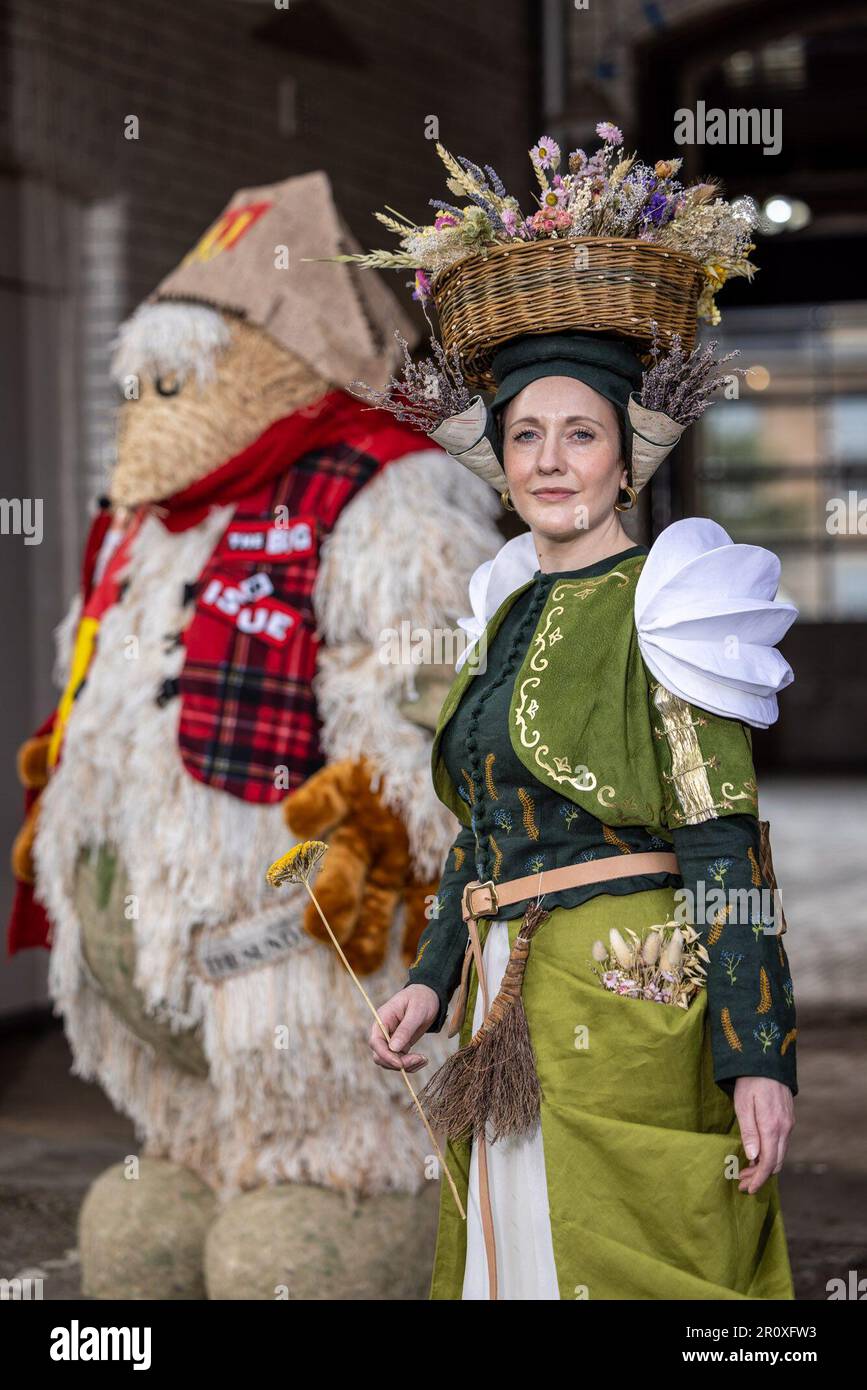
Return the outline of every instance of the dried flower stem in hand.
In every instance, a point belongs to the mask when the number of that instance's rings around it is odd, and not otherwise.
[[[672,335],[670,351],[660,358],[662,348],[656,320],[651,320],[653,365],[644,372],[639,403],[649,410],[663,412],[679,424],[687,425],[697,420],[711,403],[712,392],[726,385],[730,376],[746,373],[744,369],[733,369],[727,374],[713,375],[722,364],[740,353],[737,348],[716,360],[713,355],[717,342],[713,341],[686,354],[683,350],[681,336],[676,333]]]
[[[322,909],[309,884],[309,875],[322,859],[328,847],[324,841],[303,841],[269,866],[266,872],[266,879],[272,887],[278,887],[284,883],[290,882],[303,884],[317,911],[340,958],[373,1014],[382,1033],[390,1046],[390,1036],[375,1006],[353,970]],[[412,1097],[444,1171],[461,1217],[465,1220],[466,1215],[453,1179],[440,1147],[402,1063],[400,1071]]]

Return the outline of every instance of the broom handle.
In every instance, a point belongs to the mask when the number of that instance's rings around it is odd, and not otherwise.
[[[375,1006],[372,1002],[345,955],[306,878],[302,881],[343,963],[374,1016],[386,1040],[390,1044],[390,1036]],[[401,1063],[400,1071],[407,1086],[444,1171],[461,1218],[466,1221],[466,1213],[446,1161],[403,1065]]]

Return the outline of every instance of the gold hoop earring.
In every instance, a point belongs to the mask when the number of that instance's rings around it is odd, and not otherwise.
[[[629,500],[625,503],[618,501],[614,503],[614,509],[620,512],[630,510],[635,507],[637,500],[637,492],[631,485],[625,485],[623,489],[628,495]]]
[[[509,489],[507,489],[500,494],[501,502],[506,510],[514,511],[516,510],[511,500]]]

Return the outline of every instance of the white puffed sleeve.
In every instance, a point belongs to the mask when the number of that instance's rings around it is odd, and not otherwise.
[[[473,615],[458,619],[458,625],[467,633],[470,640],[457,659],[455,669],[459,672],[485,630],[489,620],[508,596],[531,579],[539,567],[532,535],[526,532],[506,542],[493,558],[482,563],[472,574],[469,584],[469,597]]]
[[[780,574],[780,560],[771,552],[759,546],[734,543],[723,528],[707,518],[688,518],[669,525],[652,546],[636,586],[635,617],[639,646],[647,668],[665,687],[680,698],[714,714],[738,719],[756,728],[767,728],[778,718],[777,693],[793,681],[793,670],[775,647],[799,614],[793,604],[776,600]]]

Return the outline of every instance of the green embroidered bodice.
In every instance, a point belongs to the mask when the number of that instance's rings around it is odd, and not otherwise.
[[[633,615],[635,585],[648,551],[635,547],[579,571],[540,573],[506,598],[485,628],[485,662],[468,661],[456,678],[442,708],[431,754],[436,791],[461,822],[408,980],[434,987],[442,1005],[432,1031],[441,1029],[460,972],[468,935],[460,913],[460,894],[471,879],[496,882],[590,858],[675,848],[684,886],[754,887],[760,855],[756,787],[749,730],[740,721],[714,716],[679,699],[653,679],[640,655]],[[795,1090],[794,1005],[782,941],[747,924],[704,935],[711,957],[708,975],[712,1030],[717,1082],[730,1092],[737,1075],[772,1075]],[[546,907],[574,906],[599,893],[618,895],[682,883],[680,877],[639,875],[545,895]],[[499,909],[503,919],[522,915],[524,904]]]
[[[529,692],[539,688],[534,673],[516,678],[539,643],[530,643],[544,607],[547,616],[543,627],[556,639],[560,602],[551,600],[570,580],[570,575],[538,573],[506,613],[495,640],[497,659],[473,677],[443,732],[439,751],[450,779],[467,808],[474,837],[475,877],[497,882],[611,854],[671,849],[671,835],[657,833],[655,814],[649,814],[650,827],[632,823],[615,830],[561,789],[568,776],[587,783],[587,773],[554,766],[555,755],[540,754],[543,768],[552,767],[552,775],[539,776],[540,769],[530,770],[516,753],[509,734],[513,689],[522,690],[512,723],[523,743],[527,727],[538,714],[538,701]],[[624,893],[681,883],[675,875],[661,874],[563,890],[546,896],[547,906],[575,906],[601,892]],[[650,794],[658,797],[659,779],[652,753],[648,776]],[[524,905],[516,904],[500,909],[503,918],[522,916]],[[618,813],[636,818],[638,805],[618,809]],[[601,575],[610,567],[607,560],[589,570]],[[635,547],[628,555],[639,557],[647,553],[644,547]],[[539,739],[526,738],[533,751],[539,749]],[[586,581],[588,570],[574,572]],[[580,799],[595,804],[590,796]]]

